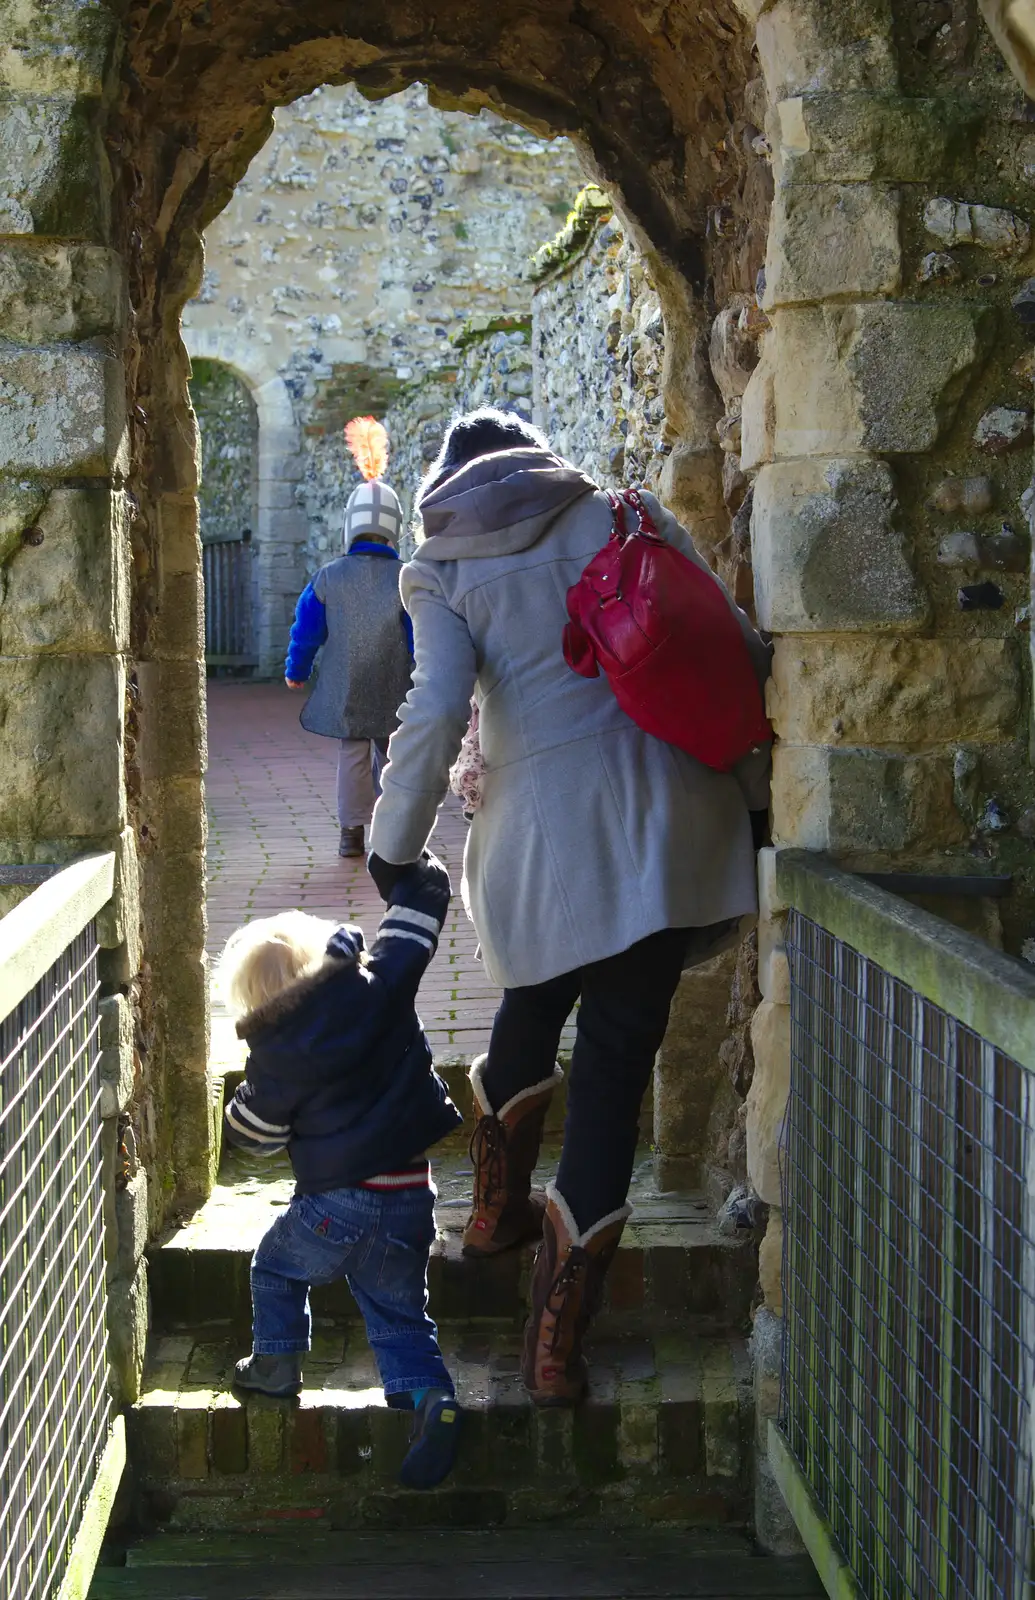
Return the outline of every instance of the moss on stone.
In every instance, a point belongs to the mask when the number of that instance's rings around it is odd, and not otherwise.
[[[521,332],[531,339],[532,321],[531,316],[519,316],[503,315],[494,317],[486,315],[471,317],[453,338],[452,343],[459,350],[465,350],[470,346],[487,339],[500,332],[508,333]]]
[[[600,224],[610,219],[614,211],[610,198],[594,184],[588,184],[578,194],[564,226],[552,240],[545,243],[534,253],[526,267],[524,277],[533,282],[539,282],[561,270],[584,252]]]

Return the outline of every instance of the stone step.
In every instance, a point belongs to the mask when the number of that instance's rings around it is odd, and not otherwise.
[[[635,1210],[607,1280],[600,1325],[610,1331],[645,1331],[671,1323],[700,1333],[741,1330],[746,1326],[757,1279],[756,1251],[751,1237],[723,1234],[702,1196],[659,1195],[651,1188],[649,1157],[643,1162],[632,1192]],[[164,1332],[226,1324],[246,1332],[250,1322],[249,1257],[278,1209],[287,1204],[294,1187],[287,1163],[249,1161],[236,1155],[226,1159],[220,1180],[207,1203],[149,1253],[149,1277],[155,1326]],[[469,1207],[470,1168],[453,1166],[447,1159],[433,1163],[439,1196],[436,1212],[439,1233],[428,1270],[432,1313],[439,1323],[493,1319],[520,1326],[526,1314],[528,1284],[534,1252],[532,1245],[485,1261],[463,1258],[460,1237]],[[312,1292],[314,1314],[339,1324],[353,1321],[359,1314],[343,1280]],[[553,1168],[546,1164],[537,1180],[545,1183]]]
[[[147,1514],[168,1528],[246,1530],[296,1518],[321,1528],[479,1527],[565,1521],[583,1525],[748,1525],[752,1412],[749,1362],[743,1340],[697,1339],[674,1333],[653,1338],[595,1339],[589,1344],[590,1393],[575,1411],[534,1409],[519,1380],[519,1335],[447,1330],[441,1342],[466,1413],[461,1454],[453,1475],[440,1490],[418,1496],[399,1489],[395,1478],[407,1444],[410,1418],[385,1406],[363,1332],[319,1329],[305,1371],[305,1387],[299,1401],[239,1400],[229,1387],[233,1363],[248,1343],[169,1336],[154,1340],[142,1397],[128,1414],[130,1459]]]
[[[821,1600],[824,1591],[808,1558],[761,1558],[746,1535],[651,1528],[639,1530],[588,1530],[537,1528],[532,1538],[524,1529],[394,1532],[388,1541],[379,1533],[325,1533],[309,1528],[265,1529],[259,1542],[253,1534],[162,1534],[128,1548],[124,1566],[102,1566],[95,1577],[89,1600],[375,1600],[584,1600],[659,1600]]]

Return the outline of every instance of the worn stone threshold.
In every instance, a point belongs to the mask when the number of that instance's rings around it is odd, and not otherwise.
[[[702,1195],[658,1193],[649,1152],[644,1152],[633,1185],[634,1212],[607,1280],[600,1318],[608,1331],[639,1331],[673,1322],[699,1332],[740,1331],[746,1324],[757,1274],[752,1239],[722,1232]],[[234,1154],[225,1156],[218,1184],[203,1208],[171,1230],[149,1256],[149,1279],[157,1328],[168,1332],[225,1323],[246,1328],[250,1313],[248,1274],[250,1255],[272,1219],[289,1201],[294,1184],[285,1158],[263,1161]],[[467,1156],[448,1152],[432,1162],[439,1195],[435,1213],[439,1232],[428,1271],[432,1313],[439,1322],[499,1319],[520,1324],[526,1315],[528,1285],[534,1252],[532,1245],[488,1260],[470,1260],[462,1256],[461,1233],[469,1208],[471,1173]],[[316,1289],[312,1297],[315,1313],[339,1323],[354,1320],[358,1314],[344,1281]],[[543,1184],[556,1168],[550,1152],[537,1177]]]
[[[402,1526],[415,1517],[437,1526],[576,1519],[743,1525],[747,1520],[751,1429],[750,1367],[744,1340],[698,1339],[679,1334],[593,1340],[588,1346],[589,1396],[576,1410],[536,1410],[519,1380],[520,1334],[443,1329],[442,1347],[465,1412],[460,1457],[447,1485],[430,1497],[400,1491],[395,1480],[411,1426],[407,1414],[387,1409],[362,1330],[317,1329],[300,1399],[279,1401],[239,1396],[231,1387],[233,1364],[248,1342],[169,1337],[154,1341],[143,1394],[129,1416],[130,1452],[139,1486],[180,1527],[239,1527],[304,1514],[322,1526]]]
[[[252,1534],[162,1535],[128,1549],[123,1568],[105,1567],[97,1573],[89,1600],[260,1600],[443,1600],[648,1600],[747,1600],[820,1600],[824,1592],[807,1558],[775,1559],[758,1555],[747,1536],[705,1530],[675,1531],[660,1528],[586,1531],[538,1527],[532,1537],[523,1530],[394,1531],[388,1542],[382,1533],[328,1534],[311,1529],[267,1530],[258,1542]]]

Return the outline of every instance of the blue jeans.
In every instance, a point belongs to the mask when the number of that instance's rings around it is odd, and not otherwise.
[[[428,1314],[427,1263],[435,1233],[432,1189],[412,1188],[391,1192],[344,1188],[317,1195],[296,1196],[260,1241],[252,1260],[253,1352],[265,1355],[308,1351],[310,1343],[309,1287],[345,1277],[362,1314],[386,1397],[424,1388],[440,1388],[452,1393],[454,1388],[438,1347],[436,1326]]]

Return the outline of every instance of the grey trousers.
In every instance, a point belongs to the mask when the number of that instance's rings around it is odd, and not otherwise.
[[[339,740],[337,772],[337,809],[340,828],[367,826],[370,822],[375,800],[381,794],[380,772],[386,760],[388,739],[382,740]]]

